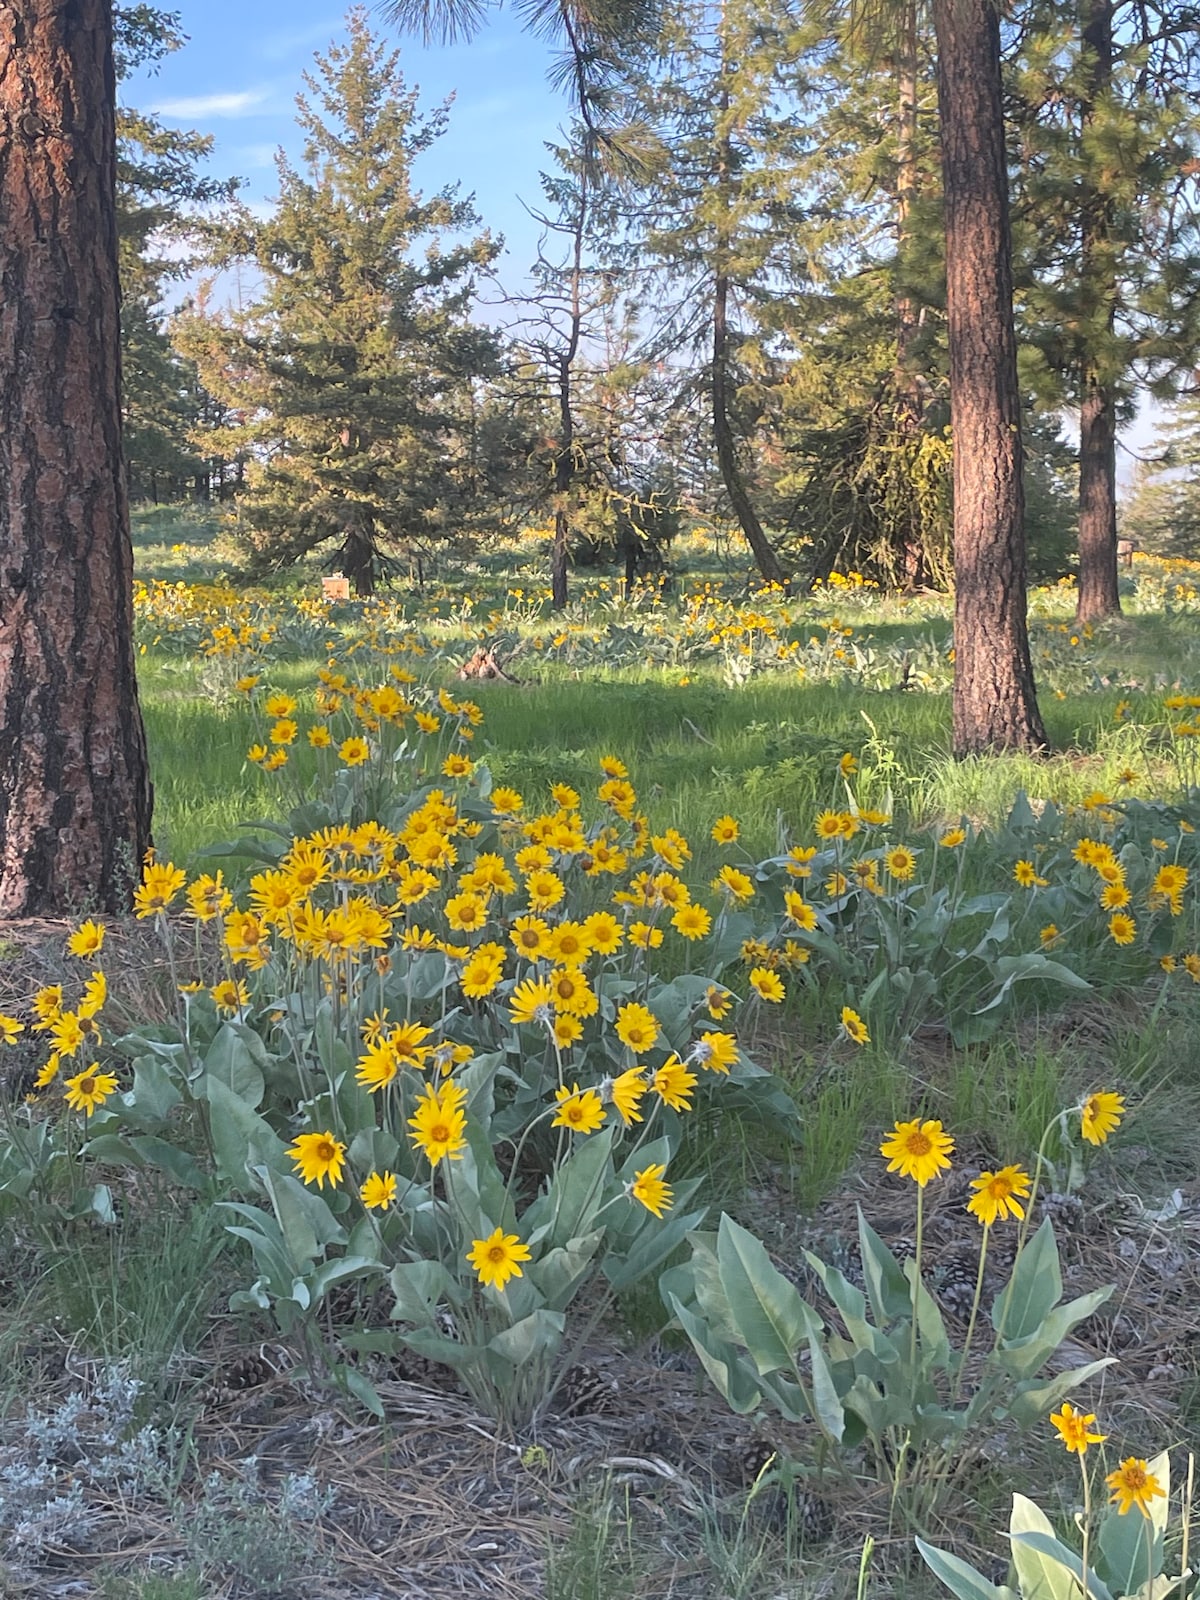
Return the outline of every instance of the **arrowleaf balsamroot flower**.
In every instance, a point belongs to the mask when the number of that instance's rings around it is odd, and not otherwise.
[[[170,863],[151,862],[145,868],[142,883],[135,892],[133,898],[136,914],[139,919],[146,918],[167,910],[171,902],[186,883],[186,872]]]
[[[621,1006],[618,1012],[616,1032],[621,1041],[635,1054],[641,1054],[652,1049],[659,1036],[659,1022],[648,1008],[636,1001]]]
[[[718,891],[723,890],[735,900],[743,901],[752,898],[755,892],[753,882],[748,875],[736,868],[725,865],[711,883],[711,887]]]
[[[845,1036],[857,1044],[862,1045],[870,1042],[870,1036],[867,1026],[858,1013],[848,1006],[843,1006],[841,1014],[841,1026]]]
[[[698,1079],[686,1066],[676,1054],[672,1053],[659,1069],[651,1075],[650,1086],[664,1102],[676,1111],[685,1112],[691,1109],[690,1100]]]
[[[635,1067],[627,1070],[614,1079],[606,1079],[600,1089],[601,1099],[615,1105],[626,1127],[643,1120],[638,1108],[641,1100],[647,1091],[647,1086],[640,1069]]]
[[[83,922],[68,938],[67,947],[69,953],[83,959],[88,959],[100,953],[103,947],[106,931],[105,926],[90,919]]]
[[[593,1132],[603,1124],[606,1113],[599,1095],[593,1088],[582,1092],[577,1083],[568,1088],[562,1085],[555,1093],[559,1109],[551,1123],[551,1127],[563,1127],[584,1135]]]
[[[528,979],[516,985],[510,997],[510,1016],[513,1023],[519,1025],[537,1022],[550,1023],[553,1014],[552,997],[549,983],[542,979]]]
[[[952,1138],[945,1133],[939,1120],[924,1121],[917,1119],[909,1122],[898,1122],[892,1132],[880,1145],[880,1152],[889,1162],[887,1170],[911,1178],[921,1187],[950,1167],[949,1157],[954,1147]]]
[[[117,1089],[118,1081],[114,1075],[99,1071],[98,1063],[93,1062],[88,1068],[65,1081],[64,1086],[67,1103],[73,1110],[83,1110],[88,1118]]]
[[[1123,946],[1131,944],[1135,940],[1137,924],[1134,918],[1122,912],[1118,911],[1110,918],[1108,926],[1110,936],[1117,945]]]
[[[395,1175],[388,1171],[381,1173],[374,1170],[365,1181],[360,1190],[360,1200],[367,1209],[387,1209],[395,1200],[397,1181]]]
[[[910,880],[915,873],[916,859],[914,852],[904,845],[897,845],[885,853],[884,862],[889,875],[898,881],[904,882]]]
[[[1111,1492],[1111,1502],[1117,1505],[1119,1515],[1126,1515],[1135,1503],[1140,1511],[1147,1519],[1150,1515],[1149,1502],[1155,1498],[1163,1497],[1165,1492],[1154,1475],[1148,1470],[1148,1463],[1144,1459],[1129,1457],[1122,1461],[1118,1469],[1107,1475],[1106,1482]]]
[[[503,1292],[510,1278],[524,1276],[520,1263],[531,1259],[530,1249],[514,1234],[506,1234],[498,1227],[486,1239],[475,1240],[466,1258],[476,1272],[482,1285]]]
[[[695,940],[705,937],[711,929],[712,919],[708,911],[700,905],[689,904],[680,907],[673,915],[671,921],[676,931],[689,940]]]
[[[1125,1111],[1125,1100],[1122,1095],[1108,1091],[1099,1091],[1091,1094],[1084,1102],[1081,1113],[1081,1130],[1084,1140],[1096,1146],[1103,1144],[1119,1124]]]
[[[672,1188],[663,1179],[666,1164],[654,1164],[637,1173],[628,1190],[631,1197],[637,1200],[656,1217],[661,1218],[665,1209],[669,1209],[673,1202]]]
[[[782,1002],[785,996],[785,986],[777,975],[769,968],[760,966],[752,969],[749,974],[749,982],[760,997],[765,1001],[776,1003]]]
[[[1103,1442],[1107,1436],[1091,1430],[1096,1421],[1096,1415],[1078,1412],[1068,1403],[1064,1401],[1060,1413],[1051,1413],[1050,1420],[1057,1431],[1066,1450],[1084,1456],[1090,1444]]]
[[[985,1171],[970,1183],[975,1192],[967,1204],[967,1209],[986,1228],[998,1221],[1010,1216],[1021,1221],[1026,1213],[1020,1202],[1029,1196],[1031,1183],[1029,1175],[1015,1165],[1010,1165],[993,1172]]]
[[[460,1159],[467,1142],[465,1136],[465,1114],[461,1108],[467,1093],[457,1083],[447,1082],[439,1094],[432,1086],[428,1086],[408,1124],[413,1130],[409,1138],[420,1147],[435,1168],[443,1158]]]
[[[218,1010],[224,1014],[234,1015],[249,1004],[250,997],[246,982],[238,980],[223,979],[210,989],[209,994]]]
[[[320,1133],[299,1134],[287,1152],[306,1184],[316,1183],[322,1189],[326,1177],[334,1187],[340,1180],[344,1163],[346,1145],[336,1139],[331,1131]]]

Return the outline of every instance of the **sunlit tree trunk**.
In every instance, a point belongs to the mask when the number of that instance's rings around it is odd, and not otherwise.
[[[1022,440],[1012,302],[1011,249],[1000,67],[999,19],[991,0],[934,0],[945,220],[948,333],[953,454],[955,607],[954,636],[953,746],[958,756],[994,748],[1042,749],[1048,743],[1036,700],[1027,631]]]
[[[1103,352],[1097,351],[1081,372],[1079,478],[1079,582],[1077,616],[1083,623],[1119,614],[1116,497],[1116,398],[1103,370]],[[1080,258],[1084,316],[1090,320],[1093,342],[1111,341],[1117,292],[1111,257],[1112,202],[1088,177],[1087,164],[1080,204],[1081,230]],[[1081,21],[1087,85],[1081,116],[1083,137],[1086,141],[1101,99],[1111,87],[1114,51],[1112,0],[1085,0]]]

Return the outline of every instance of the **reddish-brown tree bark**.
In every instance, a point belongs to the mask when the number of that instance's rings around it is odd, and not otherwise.
[[[1093,622],[1120,613],[1117,548],[1116,449],[1116,411],[1111,388],[1090,374],[1085,380],[1080,409],[1079,496],[1079,581],[1077,615],[1080,622]]]
[[[1116,491],[1116,404],[1112,386],[1103,373],[1104,351],[1085,353],[1081,374],[1079,480],[1079,579],[1077,617],[1083,623],[1119,614]],[[1081,281],[1085,326],[1099,318],[1103,326],[1103,344],[1112,340],[1117,292],[1111,249],[1112,202],[1085,170],[1080,201],[1081,233]],[[1112,0],[1084,0],[1081,19],[1087,78],[1080,118],[1085,140],[1095,120],[1098,104],[1111,88],[1114,57],[1114,24]]]
[[[1041,749],[1048,743],[1036,700],[1027,631],[1022,440],[1012,304],[1011,248],[1001,87],[999,21],[993,0],[934,0],[946,244],[947,305],[953,454],[955,603],[954,636],[953,746],[958,756],[995,748]]]
[[[126,907],[149,841],[151,793],[134,669],[131,549],[120,431],[120,379],[111,0],[23,0],[0,6],[0,917]]]

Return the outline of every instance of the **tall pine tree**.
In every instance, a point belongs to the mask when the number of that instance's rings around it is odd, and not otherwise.
[[[1017,229],[1024,334],[1040,353],[1044,400],[1076,408],[1079,418],[1079,618],[1090,622],[1118,612],[1116,529],[1117,497],[1116,435],[1144,385],[1163,399],[1189,378],[1200,351],[1200,146],[1200,34],[1195,7],[1167,0],[1149,6],[1135,0],[1042,0],[1030,15],[1011,73]]]
[[[201,170],[214,145],[211,136],[169,128],[157,117],[119,102],[117,109],[117,210],[121,290],[122,378],[125,456],[132,497],[175,498],[188,490],[207,493],[210,464],[194,449],[188,433],[212,407],[192,368],[174,349],[164,325],[164,300],[170,284],[182,281],[194,264],[188,247],[203,208],[231,202],[238,186],[235,180],[213,179]],[[115,57],[118,85],[139,68],[150,68],[186,43],[177,14],[143,4],[118,8],[115,17]]]
[[[478,221],[471,204],[450,188],[425,198],[412,185],[412,164],[445,128],[445,108],[423,117],[399,70],[398,57],[373,37],[363,8],[355,7],[347,18],[347,40],[318,58],[297,106],[305,138],[301,171],[278,156],[280,195],[273,214],[264,221],[243,209],[229,232],[221,262],[248,259],[261,281],[261,291],[248,307],[207,316],[197,310],[176,320],[175,338],[213,395],[235,410],[232,424],[212,437],[218,454],[248,456],[245,489],[238,502],[256,568],[277,569],[322,546],[336,543],[336,558],[360,595],[369,593],[396,556],[458,533],[477,508],[478,467],[472,452],[473,381],[496,365],[496,339],[470,321],[475,275],[492,261],[498,247],[485,232],[461,239]]]

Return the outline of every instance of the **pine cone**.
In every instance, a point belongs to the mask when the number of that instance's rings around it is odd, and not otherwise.
[[[675,1429],[659,1421],[653,1420],[636,1430],[629,1436],[627,1451],[631,1454],[657,1457],[671,1461],[679,1461],[683,1454],[683,1440]]]
[[[824,1541],[831,1536],[834,1530],[836,1519],[832,1505],[827,1499],[810,1491],[797,1491],[795,1499],[795,1513],[798,1519],[802,1539],[806,1544]]]
[[[1052,1191],[1043,1195],[1039,1203],[1039,1211],[1042,1218],[1050,1218],[1057,1233],[1070,1233],[1082,1227],[1084,1213],[1083,1203],[1077,1195]]]
[[[933,1285],[936,1297],[944,1311],[957,1320],[964,1322],[968,1320],[974,1299],[977,1273],[977,1263],[971,1263],[965,1256],[958,1255],[950,1257],[938,1266],[933,1275]]]
[[[618,1387],[614,1378],[586,1363],[580,1363],[568,1368],[559,1385],[556,1398],[558,1411],[564,1415],[580,1415],[595,1414],[610,1410]]]
[[[275,1375],[275,1370],[260,1353],[252,1353],[238,1357],[217,1372],[209,1391],[210,1403],[224,1404],[246,1391],[267,1384]]]
[[[418,1387],[446,1392],[455,1392],[458,1387],[457,1376],[449,1365],[434,1360],[413,1350],[402,1349],[395,1352],[389,1359],[389,1375],[393,1380],[412,1384]]]
[[[764,1471],[777,1463],[779,1453],[771,1441],[761,1438],[753,1438],[740,1441],[730,1449],[717,1452],[712,1461],[718,1475],[729,1483],[743,1486],[755,1483]]]

